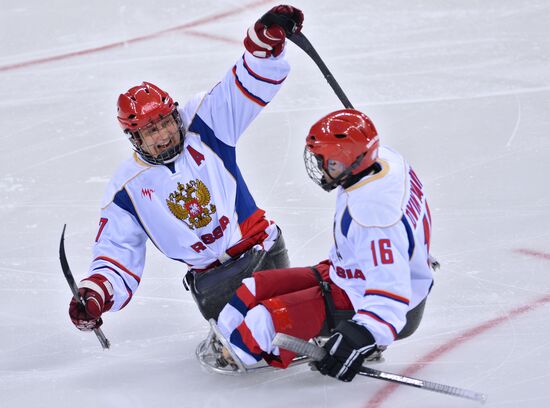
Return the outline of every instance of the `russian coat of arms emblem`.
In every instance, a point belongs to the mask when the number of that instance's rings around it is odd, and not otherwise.
[[[209,190],[203,182],[197,179],[184,184],[177,182],[177,190],[170,194],[166,202],[172,214],[183,222],[191,229],[201,228],[209,224],[212,220],[211,215],[217,211],[215,205],[210,204],[211,196]]]

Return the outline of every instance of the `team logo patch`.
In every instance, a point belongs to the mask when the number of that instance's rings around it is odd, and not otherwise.
[[[172,214],[186,224],[190,229],[201,228],[209,224],[212,220],[211,215],[217,211],[215,205],[210,204],[211,196],[209,191],[204,183],[198,180],[192,180],[184,185],[178,182],[176,191],[170,194],[166,202]]]
[[[151,201],[152,199],[152,195],[155,191],[154,189],[148,188],[142,188],[141,193],[143,198],[144,197],[148,197]]]

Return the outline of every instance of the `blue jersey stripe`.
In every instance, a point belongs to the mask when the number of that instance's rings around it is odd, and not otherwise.
[[[147,232],[143,226],[135,208],[130,198],[128,193],[125,188],[123,188],[115,194],[113,201],[117,206],[131,214],[136,220],[140,225],[145,232]]]
[[[151,241],[156,247],[159,251],[163,252],[149,234],[147,230],[142,223],[132,202],[125,188],[124,188],[116,193],[113,201],[117,206],[131,214],[139,224],[148,237]],[[187,264],[184,260],[175,258],[169,258],[171,259]]]
[[[286,78],[286,77],[280,80],[275,80],[268,78],[263,77],[258,74],[257,74],[249,67],[247,63],[244,54],[242,57],[243,66],[250,76],[251,76],[257,80],[271,84],[276,85],[283,83]]]
[[[263,107],[264,107],[270,102],[264,100],[258,96],[249,91],[243,84],[240,80],[236,72],[236,66],[234,66],[233,71],[232,71],[234,75],[237,88],[248,98],[259,105]]]
[[[245,343],[243,339],[242,338],[241,333],[236,329],[235,329],[230,336],[230,342],[234,345],[253,357],[256,361],[260,361],[262,358],[261,354],[256,354],[251,351]]]
[[[248,309],[244,302],[239,298],[237,294],[234,294],[228,303],[232,306],[243,315],[243,317],[247,315]]]
[[[130,198],[128,193],[125,188],[123,188],[115,194],[113,201],[117,206],[131,214],[139,224],[144,232],[145,232],[153,244],[162,252],[159,247],[149,234],[147,230],[142,223],[140,218],[134,205]]]
[[[404,214],[401,220],[406,230],[409,243],[408,250],[409,259],[411,259],[414,251],[415,245],[413,232],[409,222]]]
[[[365,297],[368,296],[378,296],[393,300],[397,302],[399,302],[408,306],[409,304],[409,300],[405,298],[388,292],[377,290],[367,290],[364,295]]]
[[[94,271],[98,271],[102,269],[106,269],[111,271],[117,275],[122,281],[126,288],[129,292],[133,293],[133,292],[129,286],[121,273],[113,268],[106,265],[101,265],[97,267],[91,270]]]
[[[237,165],[235,148],[224,143],[217,138],[213,130],[196,114],[189,129],[189,130],[200,135],[202,142],[206,144],[223,162],[225,167],[235,179],[237,184],[236,191],[235,205],[239,220],[239,224],[243,222],[255,212],[258,208],[247,186]]]
[[[352,220],[352,218],[349,212],[348,207],[346,207],[341,220],[341,231],[343,235],[347,238],[347,236]]]
[[[105,265],[101,265],[91,270],[94,271],[101,269],[106,269],[110,270],[121,278],[127,288],[130,289],[125,279],[124,280],[124,276],[129,276],[133,278],[136,282],[138,284],[141,282],[135,278],[137,277],[128,274],[126,273],[122,274],[117,270],[112,267]],[[106,261],[105,259],[101,259],[99,260]]]
[[[383,319],[377,314],[373,312],[362,309],[359,309],[357,313],[361,314],[366,315],[381,323],[385,325],[389,328],[395,340],[398,334],[395,327],[390,323]]]

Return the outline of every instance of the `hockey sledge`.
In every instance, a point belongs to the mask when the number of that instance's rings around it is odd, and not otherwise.
[[[245,365],[235,353],[227,341],[221,333],[214,319],[209,319],[210,330],[205,340],[199,343],[196,349],[196,356],[199,362],[207,371],[227,375],[241,375],[253,372],[253,373],[274,371],[276,368],[269,365],[262,360],[255,365],[251,366]],[[311,362],[312,358],[305,356],[297,356],[289,366],[293,366]]]

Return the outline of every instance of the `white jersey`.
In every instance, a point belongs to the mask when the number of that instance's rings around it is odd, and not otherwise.
[[[334,235],[335,243],[330,252],[330,276],[333,282],[346,291],[356,311],[353,320],[367,327],[374,337],[378,345],[390,345],[404,326],[406,313],[421,302],[427,295],[432,284],[432,275],[428,260],[431,222],[429,210],[420,180],[401,155],[387,147],[381,147],[379,153],[380,172],[363,179],[347,189],[339,187],[334,222]]]
[[[112,283],[114,290],[114,304],[111,311],[118,310],[126,305],[138,287],[144,267],[146,242],[149,238],[158,249],[168,257],[198,269],[207,268],[218,261],[223,262],[256,244],[264,245],[267,250],[277,236],[277,227],[264,218],[264,211],[258,208],[244,181],[236,162],[235,146],[240,136],[265,105],[274,97],[291,68],[282,55],[276,58],[259,59],[246,52],[220,83],[207,94],[195,97],[179,110],[186,130],[182,153],[170,165],[151,165],[141,160],[137,154],[121,166],[109,184],[105,196],[89,274],[102,274]]]

